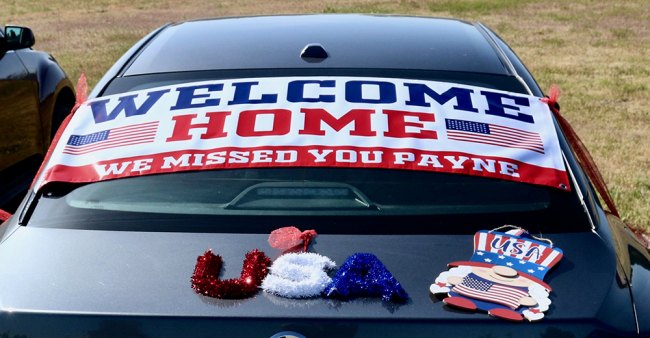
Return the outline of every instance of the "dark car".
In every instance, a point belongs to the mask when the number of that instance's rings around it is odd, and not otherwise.
[[[485,25],[450,19],[353,15],[306,15],[211,19],[183,22],[160,27],[132,47],[106,74],[71,119],[18,211],[0,227],[0,328],[11,336],[266,337],[585,337],[644,336],[650,335],[650,254],[616,214],[615,208],[558,110],[554,94],[548,99],[511,49]],[[602,207],[597,189],[609,206]]]
[[[58,127],[73,106],[75,101],[73,86],[62,69],[52,56],[44,52],[32,50],[35,41],[33,32],[28,27],[12,26],[0,27],[0,206],[14,208],[18,205],[11,202],[17,198],[22,199],[42,160]]]

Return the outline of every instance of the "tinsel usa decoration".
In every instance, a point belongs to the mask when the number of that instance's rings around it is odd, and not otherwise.
[[[321,296],[343,300],[367,297],[380,297],[383,301],[403,303],[410,297],[377,256],[369,253],[355,253],[349,257],[331,279],[327,273],[336,269],[336,263],[328,257],[316,253],[306,252],[311,240],[318,234],[313,230],[302,231],[294,227],[284,227],[273,231],[268,238],[269,245],[285,252],[273,262],[263,253],[257,249],[247,252],[240,278],[220,281],[219,276],[223,263],[221,256],[213,254],[211,250],[207,250],[203,255],[198,257],[192,280],[192,287],[197,293],[220,299],[239,299],[251,297],[261,288],[267,293],[286,298],[308,298]]]
[[[270,258],[260,251],[256,249],[246,253],[240,277],[234,279],[220,280],[219,277],[223,263],[221,256],[213,254],[211,250],[207,250],[203,255],[198,257],[192,278],[191,277],[192,287],[197,293],[216,298],[223,299],[241,299],[250,297],[257,293],[258,289],[269,270],[271,262]]]
[[[287,298],[307,298],[320,296],[325,287],[330,284],[332,280],[325,271],[335,269],[336,263],[327,257],[314,253],[300,252],[298,253],[285,253],[276,259],[270,269],[270,273],[266,277],[261,286],[264,291],[268,293]]]
[[[388,302],[403,303],[407,301],[409,297],[401,285],[393,276],[379,259],[375,255],[368,253],[355,253],[346,260],[333,278],[331,283],[324,289],[323,293],[326,297],[347,300],[362,297],[381,297],[382,300]]]

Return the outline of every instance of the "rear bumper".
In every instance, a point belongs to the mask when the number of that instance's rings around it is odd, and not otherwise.
[[[463,314],[464,320],[442,321],[400,320],[400,321],[345,319],[316,319],[312,318],[296,319],[266,318],[229,318],[137,316],[26,313],[3,312],[0,316],[0,325],[2,332],[10,337],[24,336],[29,337],[224,337],[271,337],[275,334],[285,331],[293,331],[310,338],[319,337],[508,337],[633,337],[634,333],[614,332],[594,322],[577,322],[555,321],[547,319],[537,323],[511,323],[485,316],[485,314]]]

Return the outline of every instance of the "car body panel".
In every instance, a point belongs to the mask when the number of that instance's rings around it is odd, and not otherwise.
[[[3,110],[0,114],[0,171],[36,153],[43,152],[44,146],[42,139],[42,130],[39,107],[39,101],[34,99],[38,90],[38,86],[33,75],[27,69],[16,51],[8,51],[0,56],[0,106]]]
[[[52,55],[41,51],[29,50],[19,50],[17,52],[22,61],[28,69],[34,69],[33,78],[38,85],[39,108],[43,133],[43,141],[46,151],[51,140],[54,136],[52,122],[55,117],[53,116],[55,109],[56,101],[60,100],[59,104],[65,104],[68,110],[70,110],[75,100],[74,87],[71,81]],[[63,121],[55,121],[59,123]]]
[[[373,234],[367,229],[354,231],[354,219],[347,220],[350,230],[330,233],[320,228],[311,250],[334,259],[340,265],[356,251],[376,254],[411,296],[405,305],[385,303],[376,298],[342,302],[322,298],[294,300],[270,296],[262,292],[246,300],[217,300],[194,293],[190,280],[197,257],[210,248],[224,257],[223,279],[238,276],[245,252],[259,247],[274,260],[280,252],[268,246],[268,231],[236,230],[239,224],[226,224],[227,231],[202,231],[191,222],[163,216],[150,222],[175,223],[176,228],[187,226],[189,230],[134,231],[126,227],[119,231],[44,227],[29,221],[42,196],[32,191],[14,217],[0,227],[0,326],[12,335],[43,336],[216,336],[269,337],[282,331],[294,331],[309,337],[449,336],[582,337],[650,336],[650,255],[619,218],[604,212],[586,174],[581,169],[564,135],[559,131],[560,144],[572,181],[572,191],[581,197],[586,218],[570,230],[562,229],[541,234],[564,251],[564,259],[544,279],[552,288],[552,304],[543,321],[516,325],[481,314],[452,310],[429,292],[429,284],[452,262],[471,258],[473,228],[441,227],[416,234]],[[189,51],[213,38],[242,52],[241,61],[228,54],[220,67],[230,68],[205,71],[201,76],[248,77],[268,72],[269,76],[289,76],[281,70],[268,67],[299,67],[301,72],[323,72],[331,69],[333,75],[381,76],[375,74],[394,71],[378,68],[369,74],[360,69],[362,61],[371,66],[384,67],[384,60],[374,60],[385,52],[385,40],[352,42],[340,38],[342,29],[355,22],[369,23],[359,31],[371,34],[381,20],[407,26],[410,18],[379,17],[352,15],[324,15],[205,20],[160,27],[132,47],[104,76],[90,95],[95,98],[108,91],[147,85],[149,79],[168,81],[167,66],[180,71],[176,82],[195,75],[187,58],[174,66],[172,56],[157,60],[160,51],[184,44]],[[542,91],[514,53],[498,36],[482,25],[444,20],[435,24],[475,29],[485,40],[477,42],[490,67],[482,76],[516,77],[522,85],[519,91],[542,97]],[[332,57],[315,63],[300,60],[303,43],[321,43]],[[197,32],[194,36],[186,27],[228,27],[239,32],[239,36]],[[395,41],[404,45],[397,52],[427,47],[415,35]],[[306,39],[306,30],[297,31],[293,21],[305,24],[309,22],[326,23],[310,30],[323,39]],[[291,35],[286,41],[265,32],[266,26],[254,24],[261,21]],[[265,40],[285,43],[289,51],[275,50]],[[168,43],[173,33],[186,38],[177,45]],[[214,67],[207,58],[196,63],[205,68]],[[260,44],[241,45],[243,36]],[[405,219],[397,220],[394,226],[402,230]],[[415,18],[420,26],[433,19]],[[264,55],[290,59],[269,61]],[[111,218],[103,226],[124,221]],[[348,58],[339,58],[338,52],[350,53]],[[259,216],[260,222],[271,221],[269,217]],[[121,81],[134,83],[111,87]],[[157,52],[146,51],[155,45]],[[313,223],[324,224],[326,218]],[[47,223],[43,216],[37,221]]]
[[[47,151],[54,132],[64,117],[68,114],[74,103],[74,87],[56,61],[49,54],[27,48],[13,50],[0,50],[0,206],[15,208],[17,203],[13,200],[25,192]]]
[[[345,302],[321,298],[301,300],[291,300],[261,293],[253,298],[241,300],[217,300],[195,294],[189,285],[196,257],[209,247],[225,259],[223,278],[237,277],[245,253],[256,248],[268,253],[274,260],[280,253],[269,247],[265,234],[173,233],[55,229],[21,227],[4,239],[0,250],[1,306],[15,317],[32,312],[87,315],[172,317],[178,320],[198,317],[230,319],[260,318],[275,321],[279,331],[283,323],[312,319],[340,321],[356,320],[421,322],[431,324],[442,323],[485,322],[501,327],[505,324],[479,313],[465,313],[448,309],[438,300],[428,295],[428,287],[438,273],[445,270],[450,260],[465,260],[471,255],[472,235],[319,235],[312,247],[314,251],[329,257],[341,265],[349,255],[358,252],[371,252],[379,257],[412,298],[404,305],[385,303],[378,299],[364,299]],[[610,329],[603,321],[612,319],[619,331],[633,327],[634,320],[631,304],[620,301],[628,291],[617,283],[615,254],[594,233],[570,233],[548,236],[566,253],[563,262],[545,278],[553,289],[552,296],[553,304],[542,324],[570,331],[575,328],[567,323],[582,323],[594,329]],[[611,311],[612,299],[619,300],[615,313]],[[590,281],[589,293],[584,293],[585,281]],[[31,275],[36,271],[47,278],[35,278]],[[593,251],[601,253],[598,260],[593,260]]]

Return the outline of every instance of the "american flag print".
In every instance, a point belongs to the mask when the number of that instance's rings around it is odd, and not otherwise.
[[[157,131],[159,123],[158,121],[149,122],[110,129],[84,135],[71,135],[63,151],[64,154],[75,155],[80,155],[102,150],[131,145],[150,143],[154,141]]]
[[[452,140],[485,144],[503,147],[524,149],[544,154],[544,146],[539,134],[515,128],[488,123],[477,122],[457,119],[445,119],[448,139]]]
[[[556,248],[551,247],[539,242],[526,239],[497,232],[489,231],[480,231],[475,234],[474,241],[474,247],[477,252],[488,252],[509,257],[538,265],[548,270],[558,263],[563,258],[563,252]]]
[[[456,292],[461,295],[476,299],[499,304],[507,306],[512,309],[519,307],[519,300],[523,297],[529,296],[527,292],[517,288],[499,284],[489,281],[472,274],[465,277],[461,283],[453,287],[452,291]]]

